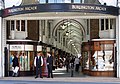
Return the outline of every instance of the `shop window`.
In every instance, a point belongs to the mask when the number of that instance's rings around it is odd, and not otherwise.
[[[82,58],[83,62],[82,60],[82,65],[84,69],[89,69],[89,59],[88,52],[86,51],[84,52],[82,52]]]
[[[115,58],[116,58],[114,54],[115,54],[115,45],[114,47],[115,40],[109,40],[109,41],[107,40],[101,41],[101,39],[94,39],[94,41],[84,42],[82,44],[82,48],[81,46],[82,51],[81,66],[83,67],[82,69],[83,73],[91,76],[105,76],[103,77],[107,76],[111,77],[115,76],[115,62],[116,62]]]
[[[114,47],[113,44],[101,44],[102,46],[101,46],[101,51],[97,50],[94,53],[92,57],[94,58],[94,62],[95,62],[94,65],[91,65],[91,66],[94,66],[91,68],[92,70],[97,70],[100,71],[101,69],[102,71],[113,70],[114,68],[113,67],[114,67],[114,59],[113,59],[114,58],[114,55],[113,55],[113,49]],[[93,62],[93,60],[90,61]],[[102,47],[104,47],[102,48]],[[103,50],[102,49],[103,49]]]
[[[19,65],[20,71],[29,71],[33,70],[33,63],[34,57],[32,56],[34,56],[32,51],[24,51],[26,52],[22,51],[10,51],[9,63],[8,61],[9,65],[9,68],[11,72],[12,70],[12,61],[14,57],[13,54],[16,53],[17,53],[18,61],[19,59],[19,63],[20,67]]]

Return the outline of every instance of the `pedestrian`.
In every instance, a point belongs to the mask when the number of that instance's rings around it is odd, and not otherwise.
[[[49,51],[47,54],[47,61],[46,59],[47,63],[48,75],[47,79],[48,78],[50,78],[50,74],[52,79],[53,77],[52,69],[53,67],[53,58],[50,53]]]
[[[66,71],[69,72],[69,60],[70,62],[69,57],[66,57],[65,63],[66,67]]]
[[[12,55],[14,55],[14,57],[12,61],[13,63],[12,68],[13,74],[12,75],[13,77],[18,76],[19,65],[18,56],[17,58],[17,53],[16,52]]]
[[[39,73],[40,74],[40,78],[44,78],[42,76],[42,69],[43,63],[43,59],[42,55],[43,57],[42,51],[38,52],[37,51],[37,55],[34,60],[34,65],[36,68],[36,74],[35,78],[38,78]]]
[[[74,67],[74,58],[72,56],[70,59],[70,65],[71,73],[71,77],[73,77],[73,73]]]
[[[74,61],[75,65],[75,71],[78,72],[79,71],[80,61],[80,60],[77,56],[75,59],[75,63]]]

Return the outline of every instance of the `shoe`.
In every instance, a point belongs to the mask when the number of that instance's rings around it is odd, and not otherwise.
[[[41,77],[39,78],[44,78],[42,77]]]
[[[12,77],[15,77],[15,73],[13,71]]]
[[[35,79],[39,77],[37,76],[35,76]]]
[[[49,77],[48,77],[46,78],[51,78]]]

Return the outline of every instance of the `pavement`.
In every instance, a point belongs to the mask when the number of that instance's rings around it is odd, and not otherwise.
[[[81,73],[75,72],[74,73],[73,77],[71,77],[70,72],[66,73],[65,68],[60,68],[58,69],[54,71],[53,70],[54,76],[54,78],[46,78],[48,77],[39,78],[35,79],[34,76],[31,76],[27,77],[29,76],[23,77],[6,77],[0,78],[0,84],[89,84],[87,83],[92,84],[120,84],[120,78],[110,77],[98,77],[88,76]]]

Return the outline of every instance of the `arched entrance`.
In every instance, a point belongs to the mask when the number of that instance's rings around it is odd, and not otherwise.
[[[56,4],[58,5],[52,4],[47,4],[43,9],[43,4],[35,5],[20,6],[7,9],[4,10],[4,20],[7,24],[5,28],[11,31],[7,31],[6,35],[8,35],[7,38],[7,40],[12,39],[20,39],[22,38],[23,40],[28,39],[30,39],[37,42],[36,43],[31,45],[35,45],[33,51],[37,51],[38,46],[41,45],[44,53],[48,52],[46,51],[50,51],[52,52],[59,57],[64,57],[64,55],[69,56],[67,55],[74,56],[75,56],[82,53],[81,45],[85,42],[87,43],[84,45],[85,48],[86,44],[91,45],[93,45],[88,43],[95,40],[92,39],[98,39],[102,38],[106,39],[107,38],[112,39],[110,38],[115,39],[114,34],[115,36],[116,22],[116,20],[118,12],[114,12],[118,10],[118,8],[114,7],[100,6],[96,5],[92,5],[86,4],[88,5],[78,4],[66,4],[62,3],[64,4]],[[92,56],[94,52],[92,52],[93,53],[89,55],[88,53],[87,57],[89,63],[88,64],[88,66],[91,62],[89,60]],[[21,32],[24,35],[21,38],[17,37]],[[11,38],[11,32],[12,32],[14,31],[15,36],[12,36],[15,38]],[[20,28],[20,32],[16,31],[17,28]],[[22,30],[22,26],[25,30],[23,32]],[[12,30],[11,26],[14,25],[14,27]],[[52,8],[55,6],[55,9]],[[35,33],[32,32],[35,31]],[[89,48],[89,46],[86,47]],[[91,53],[90,52],[86,52],[89,53]],[[23,22],[24,24],[21,23]],[[104,30],[106,31],[101,31]],[[103,37],[106,36],[105,38]],[[110,10],[111,8],[111,12]]]

